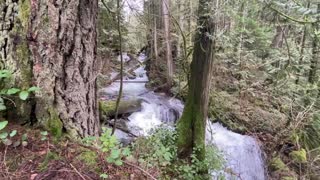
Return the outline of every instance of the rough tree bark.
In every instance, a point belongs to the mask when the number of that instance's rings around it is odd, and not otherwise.
[[[9,58],[4,55],[3,60],[5,65],[15,72],[17,70],[21,72],[27,71],[29,73],[14,73],[20,81],[37,86],[42,89],[36,96],[35,102],[33,105],[34,118],[58,135],[63,126],[71,135],[84,137],[90,135],[97,135],[99,131],[98,109],[96,99],[95,74],[94,67],[96,60],[96,23],[98,7],[98,0],[54,0],[50,1],[46,0],[6,0],[5,8],[2,8],[2,12],[12,5],[16,6],[14,14],[18,14],[18,19],[13,18],[9,25],[16,29],[22,29],[18,32],[11,29],[12,36],[9,36],[7,41],[12,42],[13,47],[22,47],[15,49],[13,48],[6,50],[5,54],[12,54],[12,56],[21,56],[21,58]],[[10,68],[8,64],[14,64]],[[28,74],[27,78],[23,74]],[[25,65],[21,66],[22,61]]]
[[[212,14],[211,11],[210,1],[206,0],[199,0],[199,21],[198,19],[199,30],[195,37],[194,51],[191,66],[191,75],[189,85],[189,90],[185,107],[183,114],[177,125],[178,137],[177,142],[179,158],[186,158],[190,156],[194,147],[198,148],[200,150],[196,154],[199,160],[205,160],[205,137],[206,123],[208,108],[208,98],[210,86],[210,80],[212,72],[214,48],[213,35],[214,37],[214,26],[213,21],[210,16]]]

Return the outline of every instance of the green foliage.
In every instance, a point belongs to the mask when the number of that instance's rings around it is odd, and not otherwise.
[[[190,161],[180,160],[177,156],[176,137],[177,139],[176,131],[166,127],[162,127],[157,129],[153,131],[152,135],[143,139],[139,139],[135,142],[133,146],[134,150],[138,153],[139,157],[139,162],[141,166],[148,168],[155,167],[160,169],[163,177],[172,178],[185,179],[192,179],[203,178],[205,177],[200,177],[199,172],[209,169],[209,171],[217,171],[221,169],[223,165],[223,161],[221,155],[215,147],[208,146],[206,149],[206,157],[204,161],[198,160],[196,155],[199,149],[195,148],[191,156]]]
[[[19,99],[24,101],[28,99],[30,93],[39,91],[40,89],[36,87],[32,87],[28,89],[24,90],[18,89],[20,88],[12,87],[7,89],[0,86],[0,112],[3,111],[7,110],[7,106],[6,101],[12,103],[15,107],[15,103],[12,97],[18,94],[19,95]],[[9,121],[0,121],[0,141],[6,145],[7,146],[13,145],[15,147],[20,146],[18,145],[22,144],[22,146],[27,146],[27,139],[26,134],[22,136],[21,140],[17,140],[13,143],[12,138],[16,136],[17,132],[17,130],[13,130],[9,133],[2,130],[7,126],[8,122]],[[12,78],[12,74],[9,70],[3,69],[5,70],[0,70],[0,85],[6,81],[10,81],[11,76]]]
[[[97,154],[96,152],[89,150],[85,150],[85,151],[81,153],[78,157],[79,160],[83,162],[87,165],[92,168],[96,168],[98,155]]]
[[[0,132],[2,130],[7,126],[8,122],[9,121],[1,121],[0,124]]]
[[[101,3],[99,3],[98,24],[98,36],[99,34],[98,41],[98,46],[101,48],[109,48],[115,50],[119,50],[119,39],[117,29],[117,20],[115,11],[116,13],[117,11],[115,6],[116,4],[116,0],[104,0],[104,1],[108,7],[108,9]],[[121,23],[121,28],[123,32],[122,32],[125,36],[127,33],[127,28],[128,27],[124,26],[123,20],[124,21],[123,13],[120,9]]]
[[[112,136],[111,134],[112,130],[110,129],[103,128],[103,133],[101,135],[99,139],[101,143],[100,145],[100,149],[104,152],[108,152],[114,148],[120,145],[119,144],[119,143],[115,136]]]
[[[4,131],[1,131],[7,126],[8,122],[9,121],[1,121],[0,124],[0,143],[1,141],[4,145],[9,146],[13,144],[12,140],[10,139],[13,137],[18,133],[16,132],[18,131],[14,130],[9,133]],[[17,144],[16,142],[15,145]]]
[[[288,170],[288,168],[286,164],[282,161],[280,157],[276,157],[272,159],[270,165],[271,170],[275,171],[280,170]]]
[[[143,162],[144,165],[148,167],[156,166],[161,167],[169,166],[177,155],[176,154],[177,149],[175,144],[176,136],[177,138],[175,131],[165,128],[158,128],[152,132],[152,136],[148,137],[145,139],[141,139],[137,141],[138,142],[134,144],[134,148],[139,151],[140,157],[139,161]]]
[[[40,131],[41,137],[41,141],[43,141],[47,140],[48,132],[46,131],[42,131],[41,133]]]
[[[201,161],[197,158],[196,153],[197,155],[197,151],[201,150],[198,148],[194,148],[191,157],[191,162],[190,164],[185,162],[182,164],[178,164],[174,166],[175,170],[178,174],[178,178],[183,179],[208,179],[211,177],[202,177],[208,175],[199,175],[199,172],[205,172],[209,169],[209,172],[217,172],[221,170],[222,170],[223,164],[222,156],[216,148],[217,147],[211,146],[207,146],[206,149],[206,157],[204,161]],[[223,178],[223,176],[218,174],[215,178],[220,179],[218,178]]]
[[[104,128],[103,130],[104,132],[99,139],[101,144],[100,143],[100,148],[103,152],[107,152],[109,154],[106,158],[107,162],[112,163],[113,163],[118,166],[121,166],[123,163],[122,159],[131,155],[130,149],[128,148],[121,148],[120,144],[116,137],[113,135],[111,135],[112,130],[110,129],[106,129]]]
[[[13,141],[13,138],[17,135],[18,131],[17,130],[13,130],[9,132],[3,131],[7,126],[8,125],[8,121],[0,121],[0,142],[7,146],[11,146],[16,147],[20,146],[22,143],[22,146],[26,146],[28,145],[27,140],[27,135],[25,134],[22,135],[21,140],[17,139]]]
[[[305,149],[302,149],[298,151],[293,151],[289,154],[290,156],[294,161],[294,162],[299,163],[306,163],[307,161],[307,154]]]
[[[7,109],[5,102],[5,100],[7,100],[12,103],[14,103],[14,101],[9,97],[19,94],[20,101],[21,100],[25,101],[29,97],[30,93],[39,91],[40,89],[37,87],[31,87],[28,89],[24,90],[14,87],[7,89],[0,87],[0,111],[3,111]],[[10,80],[12,73],[8,70],[0,70],[0,85],[7,80]]]
[[[298,136],[298,142],[302,144],[306,149],[311,150],[315,149],[320,147],[320,114],[318,113],[314,115],[313,119],[302,128],[299,129]]]
[[[87,137],[83,139],[83,142],[87,145],[93,145],[98,147],[102,152],[106,153],[106,154],[105,158],[108,163],[116,164],[115,165],[119,166],[123,165],[123,159],[131,156],[131,151],[128,147],[124,148],[122,147],[117,139],[114,135],[111,135],[112,129],[104,128],[103,127],[103,132],[99,138],[93,137]]]
[[[105,179],[109,178],[108,177],[108,175],[104,173],[100,175],[100,178]]]

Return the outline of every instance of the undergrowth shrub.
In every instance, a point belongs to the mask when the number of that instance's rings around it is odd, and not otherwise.
[[[96,147],[106,154],[105,158],[108,163],[111,163],[120,166],[123,164],[123,159],[128,157],[131,156],[131,150],[127,147],[122,147],[115,135],[111,135],[112,130],[108,128],[103,128],[103,132],[100,137],[87,137],[83,139],[83,143],[87,145],[92,145]]]
[[[139,139],[135,142],[133,146],[133,150],[140,164],[143,168],[148,169],[152,168],[160,170],[161,174],[161,179],[170,179],[174,178],[183,179],[205,179],[209,178],[198,174],[206,170],[210,172],[218,172],[223,166],[223,162],[222,157],[220,153],[215,147],[211,146],[207,146],[206,159],[203,161],[198,160],[196,156],[196,152],[200,149],[194,148],[194,149],[190,159],[186,160],[180,160],[177,156],[177,148],[175,143],[177,135],[175,130],[164,127],[160,127],[160,128],[153,130],[152,135],[148,137]]]
[[[124,159],[132,157],[130,148],[128,147],[122,147],[122,146],[118,140],[115,135],[111,135],[113,131],[109,128],[102,128],[103,132],[100,137],[92,137],[94,136],[84,138],[83,141],[84,144],[89,146],[93,146],[100,150],[104,153],[104,157],[105,161],[111,164],[115,164],[117,166],[122,166],[124,161]],[[104,173],[102,174],[101,174],[100,178],[104,179],[108,179],[108,174]]]
[[[13,138],[17,135],[17,130],[12,130],[11,132],[7,132],[4,130],[7,126],[9,122],[4,120],[1,113],[7,111],[7,106],[10,105],[16,106],[16,100],[15,96],[18,96],[20,100],[24,101],[28,99],[31,93],[36,92],[40,90],[38,87],[32,87],[25,89],[20,89],[16,87],[7,87],[7,83],[11,81],[12,74],[9,70],[3,69],[1,69],[0,72],[0,143],[2,143],[7,146],[13,145],[11,146],[15,147],[19,147],[21,143],[23,147],[24,146],[27,146],[27,138],[25,133],[19,140],[15,140],[15,142],[13,142]]]

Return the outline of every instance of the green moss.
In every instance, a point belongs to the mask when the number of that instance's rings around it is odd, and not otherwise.
[[[75,128],[70,127],[67,129],[66,136],[66,137],[75,141],[77,141],[81,140],[81,139],[78,132]]]
[[[191,151],[193,146],[192,127],[193,111],[193,107],[192,103],[191,105],[186,104],[184,111],[181,118],[179,120],[177,124],[177,133],[178,137],[177,138],[177,142],[178,152],[179,156],[183,157],[189,155],[187,154],[191,154]]]
[[[97,165],[97,159],[98,157],[96,152],[88,150],[87,150],[83,152],[78,156],[78,158],[77,159],[81,161],[87,165],[88,166],[92,168],[95,168]]]
[[[20,44],[16,46],[16,50],[17,60],[19,61],[20,71],[21,85],[20,83],[21,88],[25,89],[29,87],[30,87],[30,83],[32,80],[32,75],[31,66],[29,61],[29,57],[30,53],[28,48],[27,41],[26,43],[25,41]]]
[[[309,150],[315,149],[320,147],[320,114],[318,113],[316,113],[313,118],[308,124],[307,124],[298,132],[299,136],[299,143],[302,144],[303,147]]]
[[[61,159],[60,158],[59,155],[57,153],[49,151],[46,155],[46,156],[43,162],[39,164],[38,170],[39,169],[40,171],[44,171],[48,168],[48,164],[52,161]]]
[[[27,29],[29,21],[30,14],[31,8],[30,0],[20,0],[19,3],[19,18],[23,27],[24,27],[25,31],[27,31]]]
[[[274,171],[283,170],[289,170],[289,169],[286,164],[282,161],[280,157],[276,157],[272,159],[270,163],[270,169]]]
[[[101,113],[107,115],[107,116],[114,112],[116,104],[116,102],[114,101],[105,102],[103,101],[99,101],[99,109]]]
[[[210,95],[210,100],[208,112],[208,116],[213,120],[217,120],[229,129],[235,132],[242,133],[243,133],[247,132],[248,128],[239,121],[234,114],[237,108],[236,106],[237,102],[236,98],[228,93],[229,92],[223,91],[219,92],[213,91]]]
[[[54,137],[59,138],[62,136],[63,124],[60,119],[58,113],[52,108],[51,107],[48,111],[50,117],[47,121],[46,128]]]
[[[293,161],[297,163],[306,163],[307,161],[307,154],[305,149],[302,149],[298,151],[294,151],[289,154]]]
[[[32,80],[32,70],[30,61],[29,56],[30,58],[30,53],[27,41],[25,37],[28,31],[28,27],[30,15],[31,8],[30,4],[30,0],[20,0],[18,4],[18,17],[16,21],[12,31],[9,35],[13,38],[17,39],[18,43],[15,43],[14,50],[16,52],[7,58],[11,58],[7,61],[12,65],[12,69],[16,69],[16,64],[18,64],[19,70],[15,83],[20,82],[18,83],[20,88],[25,89],[29,87]]]
[[[141,108],[141,100],[139,99],[129,99],[131,100],[120,101],[118,112],[120,114],[135,112],[140,110]],[[99,105],[100,116],[110,116],[115,115],[116,105],[116,101],[110,101],[104,102],[106,101],[101,101],[100,100]]]

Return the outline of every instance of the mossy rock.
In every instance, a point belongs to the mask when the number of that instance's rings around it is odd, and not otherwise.
[[[306,163],[307,161],[307,154],[305,149],[302,149],[298,151],[292,151],[289,155],[292,159],[294,162],[299,163]]]
[[[136,112],[141,110],[141,104],[142,100],[140,99],[132,99],[130,100],[121,100],[119,106],[118,113],[119,115],[123,114]],[[115,116],[116,112],[116,101],[100,101],[99,104],[100,115],[101,117],[105,116],[109,117],[111,116]]]
[[[286,170],[284,171],[288,170],[289,170],[289,169],[286,164],[282,161],[280,157],[276,157],[272,159],[270,163],[270,169],[273,171]]]

